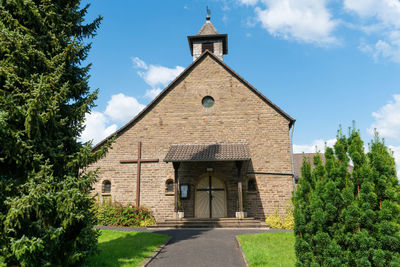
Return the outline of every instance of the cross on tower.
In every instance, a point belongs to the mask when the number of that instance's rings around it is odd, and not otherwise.
[[[120,160],[120,163],[125,164],[133,163],[137,163],[137,173],[136,192],[136,206],[140,206],[140,184],[141,164],[144,163],[154,163],[159,162],[159,159],[142,159],[141,156],[141,146],[142,144],[139,140],[138,145],[138,158],[135,160]]]

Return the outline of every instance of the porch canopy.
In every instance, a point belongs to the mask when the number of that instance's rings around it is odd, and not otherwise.
[[[166,162],[184,162],[207,161],[246,161],[250,160],[250,154],[249,149],[247,143],[211,143],[209,144],[177,144],[171,145],[169,150],[164,160]]]
[[[251,158],[249,148],[247,143],[209,143],[207,144],[172,144],[163,162],[172,162],[175,172],[175,210],[177,213],[178,193],[178,170],[181,162],[197,162],[201,161],[205,162],[216,161],[236,161],[238,184],[239,212],[243,217],[242,183],[243,179],[241,173],[242,166],[244,161],[249,161]]]

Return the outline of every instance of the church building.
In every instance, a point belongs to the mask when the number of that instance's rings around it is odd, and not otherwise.
[[[91,166],[91,168],[100,168],[98,182],[94,185],[93,194],[97,195],[101,201],[109,200],[120,203],[132,203],[150,208],[157,222],[178,218],[178,214],[187,218],[240,218],[247,217],[262,219],[276,210],[283,216],[287,204],[291,199],[294,186],[294,175],[291,142],[291,134],[295,120],[223,62],[224,55],[228,54],[228,35],[217,32],[208,15],[205,23],[196,35],[188,36],[189,49],[194,61],[135,117],[111,136],[102,141],[92,149],[96,150],[116,134],[116,139],[107,155]]]

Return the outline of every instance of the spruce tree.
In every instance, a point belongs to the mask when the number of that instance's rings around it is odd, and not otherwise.
[[[84,115],[93,107],[97,92],[91,93],[88,84],[88,73],[90,65],[82,66],[91,47],[85,40],[94,36],[101,20],[100,16],[90,23],[83,22],[88,6],[80,9],[80,0],[57,1],[43,0],[0,0],[0,191],[0,253],[8,265],[32,266],[75,266],[96,250],[97,232],[93,230],[94,218],[92,210],[93,200],[90,195],[90,190],[95,178],[95,172],[85,171],[87,165],[105,154],[107,147],[95,153],[91,153],[91,144],[81,144],[77,140],[84,127]]]

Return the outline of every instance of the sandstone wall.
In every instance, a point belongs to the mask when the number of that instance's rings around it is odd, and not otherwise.
[[[248,142],[252,160],[247,171],[252,172],[277,173],[291,173],[288,120],[280,114],[221,66],[215,59],[207,55],[172,88],[158,103],[133,125],[125,129],[116,140],[106,157],[94,164],[92,168],[100,167],[99,181],[95,184],[93,193],[101,196],[102,181],[108,180],[112,182],[111,191],[112,199],[121,203],[135,202],[136,188],[136,164],[121,164],[120,160],[137,159],[137,143],[142,140],[142,159],[158,158],[160,163],[143,163],[141,171],[141,204],[152,209],[156,218],[161,221],[174,215],[174,195],[166,193],[166,181],[175,177],[172,163],[162,162],[171,144],[226,142]],[[276,207],[283,213],[285,202],[290,199],[293,186],[291,177],[286,175],[244,174],[245,179],[256,178],[258,192],[247,194],[249,215],[263,218]],[[227,185],[228,215],[233,217],[237,207],[237,184],[234,163],[226,163],[215,167],[215,172],[222,173]],[[182,181],[195,185],[195,178],[205,172],[205,164],[194,164],[190,170],[190,164],[182,164],[180,171]],[[204,96],[212,96],[216,102],[212,108],[206,108],[201,105]],[[188,216],[193,216],[193,207],[189,208],[191,199],[184,203]]]

